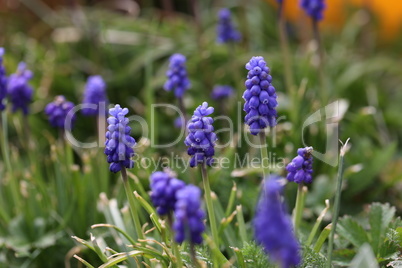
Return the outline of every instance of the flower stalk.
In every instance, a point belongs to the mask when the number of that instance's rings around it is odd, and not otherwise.
[[[218,231],[216,223],[215,214],[212,202],[211,191],[205,162],[203,165],[201,165],[201,171],[203,182],[205,194],[205,199],[207,206],[207,208],[210,224],[212,235],[214,242],[217,248],[219,248],[219,240]]]
[[[139,207],[137,206],[137,202],[135,201],[133,192],[131,189],[130,184],[127,177],[127,172],[125,167],[122,167],[121,172],[123,182],[125,190],[125,192],[129,202],[129,206],[132,219],[133,220],[136,233],[138,239],[145,239],[145,237],[142,231],[141,226],[140,220],[138,215]]]
[[[337,186],[335,196],[334,207],[332,225],[329,240],[327,259],[327,263],[326,267],[331,268],[332,264],[332,257],[334,238],[336,230],[337,222],[338,221],[340,201],[342,189],[342,185],[344,169],[344,156],[346,152],[347,142],[348,144],[349,138],[342,146],[340,150],[339,163],[337,178]]]

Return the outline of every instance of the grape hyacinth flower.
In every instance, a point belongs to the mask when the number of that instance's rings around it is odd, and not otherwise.
[[[159,215],[165,215],[173,211],[175,207],[176,201],[176,193],[181,189],[185,187],[185,183],[179,179],[172,177],[169,173],[165,172],[158,171],[151,174],[150,178],[151,184],[151,199],[153,204],[156,208]]]
[[[261,131],[268,126],[273,127],[276,125],[276,119],[277,113],[275,108],[278,106],[277,97],[275,88],[271,85],[272,79],[270,74],[270,69],[267,67],[263,57],[259,56],[255,57],[252,57],[250,61],[245,66],[247,70],[249,70],[245,84],[246,88],[242,98],[245,99],[244,110],[247,114],[245,117],[246,124],[250,126],[250,131],[252,135],[256,135]]]
[[[65,96],[59,95],[61,96],[56,96],[53,102],[49,103],[45,108],[45,113],[48,117],[50,124],[54,127],[58,128],[63,129],[67,126],[65,123],[67,116],[71,109],[73,109],[74,105],[72,102],[66,100]],[[75,120],[76,119],[75,114],[73,114],[70,120],[71,125]]]
[[[278,180],[282,178],[277,175],[270,175],[264,182],[263,188],[257,208],[255,217],[253,221],[254,233],[256,242],[263,246],[264,250],[271,258],[275,262],[280,263],[282,268],[287,268],[295,266],[301,262],[301,258],[299,252],[299,244],[293,232],[290,216],[285,211],[285,204],[282,203],[280,198],[283,190],[283,187]]]
[[[184,142],[187,147],[188,145],[188,155],[192,156],[190,162],[190,166],[194,167],[199,164],[205,163],[210,166],[213,162],[213,157],[215,152],[214,148],[217,138],[213,128],[212,124],[214,120],[207,116],[214,112],[214,107],[208,107],[208,102],[203,102],[203,104],[197,107],[191,119],[191,121],[188,125],[188,135]]]
[[[175,96],[178,98],[182,98],[185,92],[191,85],[188,77],[185,64],[186,62],[186,56],[177,53],[172,55],[169,60],[170,61],[169,66],[169,70],[165,73],[168,79],[163,86],[166,91],[174,91]]]
[[[181,117],[183,116],[178,116],[180,117],[175,118],[174,123],[175,128],[181,129],[185,124],[185,118]]]
[[[305,148],[299,148],[297,151],[298,156],[297,156],[285,167],[288,172],[287,177],[288,181],[295,182],[299,184],[302,183],[312,183],[312,175],[313,171],[312,167],[313,161],[312,153],[313,149],[312,147],[307,147]]]
[[[5,52],[4,48],[0,47],[0,111],[4,110],[5,108],[5,106],[3,102],[7,94],[7,78],[5,68],[3,65],[3,56]]]
[[[81,112],[82,112],[83,115],[88,116],[95,116],[99,114],[99,107],[100,103],[104,103],[105,107],[106,107],[108,103],[108,99],[106,93],[106,84],[100,75],[96,75],[88,77],[84,93],[83,104],[92,104],[96,105],[96,109],[90,108],[83,108]]]
[[[27,69],[26,64],[22,62],[18,64],[17,73],[10,75],[8,82],[7,91],[8,96],[12,104],[12,111],[15,112],[19,109],[21,109],[24,115],[28,115],[28,104],[31,102],[32,98],[33,91],[32,87],[28,83],[30,79],[32,79],[33,75],[31,71]]]
[[[304,9],[308,16],[309,16],[315,21],[319,21],[323,19],[323,12],[326,6],[324,0],[301,0],[300,2],[300,6]]]
[[[224,8],[219,11],[218,16],[219,22],[218,20],[217,29],[217,42],[220,43],[238,42],[241,38],[241,34],[236,30],[231,18],[231,13],[229,9]]]
[[[186,240],[190,242],[190,244],[202,244],[202,233],[204,232],[205,228],[204,222],[205,214],[201,207],[201,190],[197,187],[193,185],[188,185],[176,192],[176,197],[177,201],[176,201],[174,213],[175,217],[175,221],[173,225],[173,228],[175,232],[175,240],[177,243],[181,243]]]
[[[132,159],[131,161],[131,157],[134,156],[134,151],[132,147],[137,143],[134,138],[130,136],[131,128],[128,126],[129,120],[126,116],[128,113],[128,108],[122,108],[117,103],[114,108],[110,108],[109,111],[110,116],[107,120],[108,124],[108,130],[106,133],[106,137],[105,148],[104,152],[107,156],[107,160],[110,165],[109,170],[115,173],[121,170],[123,167],[127,168],[131,168],[135,165]]]
[[[214,87],[212,92],[211,94],[211,98],[215,100],[222,100],[231,97],[234,93],[234,91],[232,87],[227,85],[218,85]]]

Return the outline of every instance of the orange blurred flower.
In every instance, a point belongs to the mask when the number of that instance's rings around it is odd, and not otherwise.
[[[379,33],[382,38],[389,39],[395,38],[401,32],[402,20],[402,0],[326,0],[327,8],[324,13],[324,19],[322,22],[323,26],[327,26],[336,27],[342,25],[345,20],[347,9],[354,8],[365,7],[370,10],[379,22]],[[290,21],[296,21],[305,16],[299,5],[299,0],[284,0],[285,6],[285,14]],[[271,3],[277,2],[274,0],[265,0]]]

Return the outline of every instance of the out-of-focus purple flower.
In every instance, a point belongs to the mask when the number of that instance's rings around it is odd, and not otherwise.
[[[212,92],[211,94],[211,98],[215,100],[220,100],[228,98],[232,96],[234,92],[233,88],[231,86],[225,85],[218,85],[214,87]]]
[[[231,17],[231,13],[229,9],[225,8],[224,8],[219,11],[218,16],[219,22],[218,20],[217,29],[217,42],[220,43],[238,42],[241,38],[241,34],[236,30],[233,24]]]
[[[107,107],[108,103],[108,99],[106,93],[106,84],[100,75],[94,75],[96,76],[92,76],[88,77],[84,93],[83,104],[91,104],[96,105],[96,108],[83,108],[81,111],[83,115],[90,116],[95,116],[99,114],[99,107],[100,103],[104,103],[105,107]]]
[[[245,84],[246,88],[242,98],[245,100],[244,109],[247,114],[245,117],[245,123],[250,126],[250,130],[251,134],[256,135],[261,131],[268,126],[272,127],[276,125],[276,119],[277,115],[276,108],[278,104],[277,101],[276,89],[271,85],[272,79],[270,74],[270,70],[266,65],[264,58],[260,56],[252,57],[250,61],[246,65],[246,69],[249,70]]]
[[[174,121],[174,124],[175,128],[181,129],[185,124],[185,119],[182,117],[181,116],[177,117]]]
[[[4,100],[7,94],[7,79],[5,67],[3,65],[3,56],[5,52],[5,49],[1,47],[0,48],[0,111],[4,110],[5,109]]]
[[[309,16],[316,21],[319,21],[323,19],[323,12],[326,6],[325,1],[326,0],[301,0],[300,2],[300,6],[304,9],[308,16]]]
[[[152,190],[151,198],[152,202],[157,210],[158,214],[165,215],[174,210],[176,202],[176,192],[185,187],[185,183],[178,179],[173,177],[169,174],[165,172],[158,171],[151,174],[150,180],[151,182],[151,192]]]
[[[185,144],[188,148],[187,152],[192,157],[190,161],[190,166],[194,167],[199,164],[201,164],[205,161],[207,165],[211,165],[213,161],[213,157],[215,152],[214,148],[217,138],[213,128],[212,124],[214,120],[207,116],[214,112],[214,107],[208,107],[208,102],[203,102],[203,104],[197,107],[192,117],[191,121],[188,125],[188,135],[185,140]]]
[[[45,112],[51,125],[54,127],[64,129],[67,125],[65,124],[67,116],[67,115],[71,109],[73,109],[74,105],[71,101],[67,101],[65,97],[61,95],[55,97],[54,101],[48,104],[45,108]],[[68,119],[72,126],[76,118],[75,114],[73,114],[71,118]]]
[[[282,268],[289,268],[298,265],[301,261],[298,242],[294,235],[290,217],[285,211],[285,206],[281,201],[281,195],[283,190],[283,186],[279,182],[280,177],[276,175],[271,175],[269,178],[265,179],[262,192],[256,210],[256,214],[253,222],[255,241],[264,247],[263,248],[273,261],[280,263]]]
[[[128,126],[129,120],[126,116],[128,113],[128,108],[122,108],[117,103],[114,108],[110,108],[109,111],[110,116],[107,120],[108,124],[108,130],[106,133],[106,137],[105,148],[104,152],[107,156],[107,160],[110,165],[109,170],[115,173],[121,170],[123,167],[127,168],[131,168],[135,165],[131,157],[134,156],[134,152],[133,147],[136,143],[134,138],[130,136],[131,128]]]
[[[10,75],[8,81],[7,90],[8,96],[12,104],[12,111],[15,112],[19,109],[21,109],[24,115],[28,115],[28,106],[32,99],[33,89],[28,83],[33,76],[32,72],[26,68],[26,63],[22,62],[18,64],[17,73]]]
[[[181,54],[173,54],[170,58],[169,69],[166,73],[167,78],[168,78],[164,85],[164,89],[168,91],[174,91],[174,93],[177,98],[181,98],[186,90],[190,88],[190,81],[189,81],[185,64],[186,62],[186,57]]]
[[[297,151],[298,156],[297,156],[285,167],[288,172],[287,179],[292,182],[301,183],[312,183],[312,175],[313,171],[312,167],[313,161],[312,153],[313,149],[312,147],[307,147],[303,148],[299,148]]]
[[[192,244],[202,244],[202,234],[205,229],[204,220],[205,216],[205,212],[201,208],[201,192],[199,188],[193,185],[189,185],[177,191],[176,195],[177,201],[176,201],[174,213],[175,219],[173,226],[175,233],[175,238],[176,242],[181,243],[185,240],[189,241]]]

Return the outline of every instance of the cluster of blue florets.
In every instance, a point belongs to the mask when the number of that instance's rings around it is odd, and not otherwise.
[[[32,99],[33,91],[32,87],[29,84],[29,80],[31,80],[33,76],[32,71],[28,70],[25,63],[22,62],[18,65],[17,72],[11,75],[8,80],[7,93],[10,100],[12,104],[12,111],[15,112],[19,109],[21,109],[24,115],[28,115],[28,106]]]
[[[128,126],[129,120],[126,116],[128,113],[128,108],[121,108],[118,104],[113,108],[109,109],[110,116],[107,120],[108,124],[108,130],[106,133],[106,137],[105,148],[104,152],[107,156],[107,160],[110,165],[109,169],[113,172],[119,172],[123,167],[128,168],[132,168],[134,164],[133,160],[131,159],[134,155],[133,147],[136,143],[135,139],[130,136],[131,128]]]
[[[300,3],[300,5],[311,18],[317,21],[322,20],[323,18],[323,12],[326,6],[324,0],[301,0]]]
[[[74,104],[72,102],[68,101],[67,101],[65,97],[60,95],[61,96],[56,96],[53,102],[49,103],[45,108],[45,113],[48,117],[50,124],[54,127],[60,128],[63,129],[67,127],[68,126],[72,126],[72,125],[76,119],[75,114],[71,114],[71,118],[67,118],[68,113],[74,108]]]
[[[186,62],[186,57],[181,54],[173,54],[170,58],[169,66],[169,70],[167,71],[166,75],[168,79],[164,85],[164,89],[168,91],[174,91],[174,93],[177,98],[181,98],[186,90],[190,88],[190,82],[188,78],[185,64]]]
[[[283,187],[279,181],[280,177],[276,175],[271,175],[269,178],[265,179],[259,202],[257,206],[255,218],[253,219],[254,234],[256,240],[270,256],[272,260],[281,263],[283,268],[289,268],[297,265],[302,261],[299,253],[299,244],[293,232],[292,224],[289,215],[284,211],[285,206],[281,201],[280,196],[283,190]]]
[[[202,244],[202,233],[204,232],[205,228],[204,222],[205,214],[201,207],[201,192],[199,188],[193,185],[189,185],[176,192],[176,196],[177,200],[175,206],[174,215],[175,213],[175,220],[173,226],[175,233],[175,238],[176,242],[181,243],[186,240],[193,244]]]
[[[176,201],[176,195],[177,191],[185,187],[185,183],[179,179],[175,178],[169,173],[165,172],[158,171],[153,173],[150,178],[151,184],[151,191],[152,189],[151,198],[152,202],[157,210],[158,214],[165,215],[173,211],[175,207]]]
[[[249,70],[245,84],[246,89],[243,95],[244,100],[246,101],[244,105],[244,110],[247,114],[245,117],[246,124],[250,126],[250,130],[251,134],[256,135],[261,131],[268,126],[272,127],[276,125],[276,121],[277,113],[275,108],[278,106],[275,88],[271,85],[272,79],[270,74],[270,69],[267,67],[263,57],[257,56],[259,57],[252,57],[250,61],[246,65],[246,69]]]
[[[217,29],[217,42],[220,43],[236,42],[240,40],[241,38],[241,33],[236,30],[234,26],[231,18],[231,14],[230,10],[224,8],[219,11],[218,16],[219,22],[218,20]]]
[[[312,153],[313,149],[312,147],[308,147],[304,148],[299,148],[297,151],[298,156],[297,156],[285,167],[288,172],[287,179],[292,182],[301,183],[312,183],[312,175],[313,171],[312,167],[313,161]]]
[[[99,108],[102,103],[107,108],[108,102],[106,91],[106,84],[100,75],[96,75],[94,76],[90,76],[87,80],[84,93],[83,104],[86,105],[91,104],[95,106],[92,108],[86,107],[81,110],[82,114],[88,116],[94,116],[99,115]]]
[[[213,157],[215,152],[214,148],[217,138],[216,134],[214,132],[214,128],[212,124],[214,120],[207,116],[214,112],[214,107],[208,107],[208,103],[204,101],[204,103],[196,108],[192,117],[191,121],[188,125],[188,135],[185,140],[185,144],[188,148],[187,152],[192,157],[190,161],[190,166],[193,167],[199,164],[206,163],[207,165],[211,165],[213,161]]]

